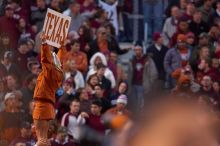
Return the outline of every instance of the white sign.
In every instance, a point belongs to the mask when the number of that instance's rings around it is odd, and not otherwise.
[[[61,43],[66,39],[70,25],[71,19],[71,17],[64,15],[53,10],[48,8],[44,23],[43,30],[46,36],[46,43],[52,46],[59,48],[61,47]]]

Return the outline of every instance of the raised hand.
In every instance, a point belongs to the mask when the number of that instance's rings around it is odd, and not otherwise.
[[[47,37],[44,32],[41,32],[40,37],[40,38],[42,42],[46,42]]]
[[[81,112],[81,114],[80,115],[84,118],[89,118],[89,115],[85,112]]]

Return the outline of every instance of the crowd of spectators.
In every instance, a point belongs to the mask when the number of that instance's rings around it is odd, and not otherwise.
[[[38,74],[42,71],[40,60],[41,35],[47,8],[60,12],[71,17],[71,24],[65,45],[67,52],[61,61],[64,74],[64,80],[62,86],[56,91],[56,119],[50,123],[49,136],[51,140],[51,146],[68,146],[72,145],[81,146],[100,146],[105,140],[104,135],[111,139],[111,134],[119,129],[127,122],[137,115],[143,112],[144,107],[149,105],[153,101],[165,94],[169,94],[184,98],[197,97],[198,102],[203,101],[213,105],[213,111],[220,110],[220,0],[182,0],[178,1],[166,0],[139,0],[143,5],[143,23],[147,24],[147,31],[142,28],[142,33],[147,32],[147,43],[140,39],[130,47],[121,48],[119,44],[123,41],[133,42],[131,29],[127,27],[132,17],[134,0],[26,0],[0,0],[0,117],[0,146],[34,146],[36,141],[32,117],[34,106],[33,96]],[[132,57],[125,67],[119,60],[123,55],[132,52]],[[58,48],[53,48],[56,53]],[[147,45],[145,54],[144,47]]]

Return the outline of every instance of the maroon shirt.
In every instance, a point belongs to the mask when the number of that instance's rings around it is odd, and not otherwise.
[[[36,35],[32,30],[30,25],[28,25],[24,30],[20,30],[19,33],[19,38],[22,39],[30,38],[34,40]]]
[[[28,55],[26,54],[22,54],[18,51],[16,51],[15,54],[15,62],[22,71],[28,71],[27,66],[27,61]]]
[[[105,128],[102,122],[101,121],[101,116],[97,116],[92,114],[89,114],[89,118],[87,119],[86,120],[86,124],[91,128],[99,132],[104,134],[105,130]]]
[[[81,5],[80,11],[81,13],[88,12],[93,12],[91,11],[95,10],[96,7],[95,4],[91,3],[93,4],[91,4],[87,6]]]
[[[115,78],[117,81],[117,64],[113,62],[109,61],[108,64],[109,69],[112,71]]]
[[[198,79],[198,77],[202,79],[204,76],[210,76],[213,82],[214,81],[220,81],[220,76],[219,78],[220,71],[219,73],[218,69],[214,68],[210,68],[209,70],[205,72],[203,70],[199,70],[196,72],[196,76]]]
[[[17,21],[13,18],[9,18],[5,16],[1,16],[3,17],[0,17],[0,35],[4,33],[5,33],[9,36],[11,45],[14,48],[12,49],[16,49],[19,36],[19,34],[18,30],[16,26],[17,26]]]
[[[183,17],[187,19],[189,21],[193,20],[193,16],[186,14],[188,13],[183,13],[182,16]]]
[[[14,13],[15,15],[18,19],[23,18],[24,18],[24,19],[27,25],[29,22],[30,21],[28,21],[30,16],[27,10],[21,7],[21,9],[20,7],[17,11],[16,9]]]
[[[135,57],[132,62],[133,70],[133,79],[132,83],[135,85],[142,85],[143,81],[143,78],[144,66],[146,62],[146,57],[144,56],[140,57],[142,58],[137,58]]]
[[[98,29],[102,24],[102,23],[96,20],[92,20],[91,23],[91,27],[95,29]]]

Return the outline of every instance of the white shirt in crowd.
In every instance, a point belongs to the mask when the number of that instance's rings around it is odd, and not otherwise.
[[[98,56],[101,60],[103,65],[104,64],[105,66],[109,65],[107,64],[107,60],[104,54],[99,52],[98,52],[96,53],[91,57],[90,61],[90,65],[89,70],[87,74],[86,80],[88,80],[90,76],[96,73],[97,71],[95,65],[95,61]],[[106,68],[105,71],[104,76],[111,82],[111,86],[113,89],[116,85],[116,81],[113,73],[109,68]]]
[[[74,138],[74,140],[77,140],[75,141],[79,140],[79,126],[85,124],[86,120],[80,115],[77,117],[74,115],[68,112],[69,113],[64,114],[63,118],[62,116],[61,126],[67,127],[68,133],[68,134]]]
[[[116,35],[120,34],[119,33],[118,19],[117,14],[117,9],[118,1],[117,1],[113,4],[111,5],[100,0],[99,1],[100,8],[101,6],[103,10],[104,9],[108,14],[108,19],[109,17],[110,21],[113,25],[115,29]]]
[[[80,71],[76,71],[76,75],[74,76],[75,88],[76,90],[80,88],[84,88],[85,86],[85,84],[83,76],[81,72]],[[71,74],[72,73],[69,72],[65,73],[65,79],[69,79],[67,78],[71,77]]]
[[[168,46],[170,41],[170,40],[174,34],[177,30],[177,26],[178,20],[174,19],[172,18],[174,17],[170,17],[166,19],[163,27],[164,42],[165,47],[166,46]]]

